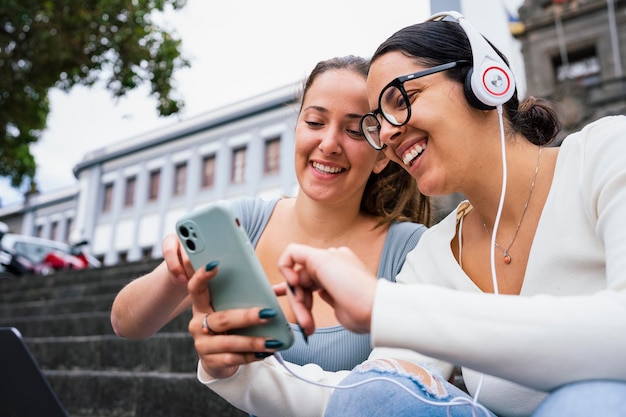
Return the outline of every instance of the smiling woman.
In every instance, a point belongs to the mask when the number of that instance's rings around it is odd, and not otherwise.
[[[554,109],[544,100],[529,97],[520,103],[504,55],[468,29],[469,22],[459,13],[450,12],[396,31],[374,52],[368,75],[369,108],[380,107],[378,137],[384,153],[413,176],[426,196],[460,192],[468,198],[424,234],[416,248],[409,253],[395,285],[374,278],[349,249],[329,250],[290,244],[279,260],[298,322],[307,334],[317,327],[309,309],[318,290],[332,304],[342,324],[355,332],[372,332],[375,358],[357,366],[333,393],[322,415],[328,416],[487,416],[580,417],[594,415],[621,417],[626,409],[626,275],[626,226],[622,210],[626,201],[626,116],[607,116],[566,137],[558,148],[548,146],[561,127]],[[461,392],[448,382],[454,365],[461,366],[467,392]],[[403,79],[458,60],[472,62],[401,83]],[[284,389],[282,396],[296,398],[313,390],[295,386]],[[415,352],[411,365],[403,362],[408,348]],[[397,85],[406,89],[406,93],[388,94]],[[309,372],[318,381],[325,381],[325,374]],[[389,96],[398,99],[385,106]]]

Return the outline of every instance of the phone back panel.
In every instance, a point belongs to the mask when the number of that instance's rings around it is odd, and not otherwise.
[[[176,224],[176,230],[182,245],[185,249],[195,270],[205,267],[211,261],[219,261],[218,274],[208,282],[213,308],[217,311],[231,309],[256,307],[271,308],[278,312],[278,316],[263,325],[240,329],[231,333],[275,338],[283,342],[283,350],[293,344],[293,334],[279,304],[274,292],[245,231],[240,225],[239,221],[226,201],[218,201],[182,217]]]

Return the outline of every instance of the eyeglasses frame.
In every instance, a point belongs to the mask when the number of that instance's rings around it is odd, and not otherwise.
[[[384,149],[386,145],[379,146],[373,143],[363,129],[363,121],[368,117],[372,116],[381,124],[376,114],[379,114],[389,123],[394,126],[399,127],[407,124],[411,117],[411,105],[409,105],[409,98],[404,86],[405,82],[454,68],[461,64],[471,64],[471,62],[464,60],[459,60],[439,65],[420,71],[410,74],[397,77],[387,84],[381,91],[378,101],[378,108],[362,116],[359,123],[359,128],[369,144],[376,150],[380,150]],[[401,123],[396,123],[388,119],[384,112],[381,111],[382,95],[389,87],[394,87],[399,90],[407,104],[407,118]]]

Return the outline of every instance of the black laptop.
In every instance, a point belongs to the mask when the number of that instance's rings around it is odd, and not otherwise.
[[[52,389],[33,356],[26,345],[20,333],[16,328],[8,327],[0,327],[0,417],[68,417],[68,414]]]

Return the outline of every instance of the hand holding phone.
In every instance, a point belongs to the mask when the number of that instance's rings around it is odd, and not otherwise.
[[[212,307],[217,311],[252,307],[271,308],[278,312],[277,316],[265,324],[229,331],[232,334],[272,338],[282,342],[281,350],[288,349],[294,342],[293,333],[245,231],[241,226],[229,203],[225,201],[217,201],[180,218],[176,225],[176,233],[195,270],[203,268],[211,261],[219,261],[218,274],[208,282]]]

